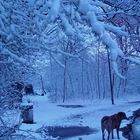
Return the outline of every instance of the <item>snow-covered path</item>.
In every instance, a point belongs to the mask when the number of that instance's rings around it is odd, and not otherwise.
[[[127,106],[125,105],[119,105],[111,107],[105,108],[107,107],[99,108],[101,109],[96,109],[92,111],[88,112],[84,112],[84,113],[79,115],[80,117],[81,118],[77,118],[75,119],[76,114],[74,117],[74,115],[68,118],[65,118],[66,121],[67,119],[67,123],[71,124],[75,124],[75,121],[77,125],[78,123],[84,126],[88,126],[94,128],[98,130],[97,132],[91,135],[87,136],[82,136],[80,137],[84,139],[85,140],[101,140],[101,139],[100,122],[101,118],[106,115],[110,115],[116,113],[120,111],[124,111],[129,116],[132,112],[133,109],[134,111],[136,107],[136,109],[140,106],[128,104]],[[67,140],[75,140],[78,138],[70,138]],[[128,121],[123,121],[122,125],[126,124],[127,122]],[[125,140],[123,139],[125,138],[121,137],[122,140]]]
[[[39,98],[33,98],[34,108],[34,117],[36,124],[30,125],[23,124],[21,128],[24,129],[30,129],[35,130],[39,128],[43,125],[50,126],[80,126],[88,126],[92,128],[97,130],[94,134],[90,135],[82,136],[75,137],[64,139],[67,140],[78,140],[79,137],[80,137],[84,140],[101,140],[100,122],[101,118],[105,115],[110,115],[116,113],[120,111],[124,111],[129,117],[132,113],[132,111],[137,109],[140,108],[140,104],[138,103],[131,103],[118,101],[116,104],[117,105],[111,105],[108,100],[100,101],[95,101],[90,104],[84,103],[78,103],[76,104],[81,104],[85,106],[81,108],[66,108],[58,106],[56,105],[58,104],[47,103],[49,102],[45,99],[43,98],[37,99]],[[128,122],[124,121],[123,124],[127,123]],[[121,140],[125,140],[125,139],[121,137]]]

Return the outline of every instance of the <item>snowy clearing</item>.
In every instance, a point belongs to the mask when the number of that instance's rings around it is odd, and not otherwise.
[[[33,101],[34,107],[34,118],[35,124],[22,124],[21,129],[27,130],[31,130],[35,131],[36,130],[44,125],[45,126],[88,126],[98,131],[90,135],[78,136],[77,137],[65,138],[65,140],[76,140],[80,138],[84,139],[85,140],[99,140],[101,139],[100,122],[101,118],[106,115],[111,115],[116,113],[120,111],[124,111],[127,115],[128,116],[132,115],[132,112],[140,107],[140,103],[138,102],[135,103],[134,101],[137,101],[138,97],[136,98],[129,98],[131,99],[125,101],[121,100],[117,100],[115,105],[111,105],[110,101],[106,100],[98,100],[94,101],[91,103],[82,102],[68,103],[62,104],[65,105],[82,105],[85,107],[71,108],[67,108],[59,106],[60,104],[49,103],[47,100],[47,97],[41,97],[37,96],[33,97],[28,97]],[[123,121],[122,125],[124,125],[129,122],[127,121]],[[125,140],[126,139],[121,136],[121,140]]]

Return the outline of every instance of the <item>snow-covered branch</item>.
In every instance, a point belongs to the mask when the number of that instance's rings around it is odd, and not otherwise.
[[[48,14],[48,19],[50,22],[54,22],[57,17],[58,17],[60,9],[60,0],[53,0],[52,5],[51,3],[51,8]]]
[[[87,0],[72,0],[68,1],[62,0],[53,0],[43,1],[39,0],[34,2],[33,1],[29,1],[26,3],[22,1],[7,3],[6,1],[2,0],[3,6],[0,2],[0,13],[2,13],[0,16],[0,34],[1,38],[0,42],[5,48],[2,49],[2,53],[8,54],[13,60],[20,62],[25,63],[25,60],[20,57],[18,57],[18,53],[13,50],[6,44],[10,44],[10,42],[15,42],[15,43],[19,49],[24,46],[28,49],[33,48],[42,49],[54,53],[58,53],[70,57],[79,58],[79,56],[68,53],[61,50],[56,44],[58,40],[64,37],[59,33],[62,32],[69,38],[72,39],[77,37],[79,42],[85,43],[84,36],[85,34],[89,35],[90,34],[95,35],[91,40],[95,37],[98,36],[103,45],[108,48],[110,53],[110,57],[114,71],[118,76],[122,78],[121,74],[119,72],[117,64],[117,58],[122,56],[122,58],[136,63],[138,61],[133,58],[125,57],[123,52],[120,48],[116,40],[115,41],[115,36],[128,36],[127,32],[123,31],[123,29],[107,23],[102,22],[99,17],[100,16],[97,12],[101,12],[101,8],[105,9],[108,8],[108,3],[99,1]],[[82,26],[86,26],[91,29],[92,29],[90,33],[85,30]],[[55,47],[49,48],[49,43],[53,46],[55,43]],[[49,25],[54,28],[49,29]],[[39,44],[40,43],[39,47],[35,44]],[[61,38],[57,37],[61,35]],[[54,59],[56,61],[55,56]]]
[[[80,2],[80,12],[83,13],[87,16],[88,20],[89,21],[93,31],[94,32],[98,35],[99,35],[100,38],[103,44],[109,48],[112,62],[112,66],[114,70],[114,71],[118,76],[122,78],[124,76],[120,76],[122,75],[118,72],[118,67],[116,61],[118,56],[123,56],[123,53],[121,49],[119,48],[117,43],[111,36],[107,31],[110,31],[118,35],[123,35],[127,36],[127,33],[123,31],[119,28],[112,25],[108,25],[101,23],[103,22],[98,21],[98,20],[95,13],[91,7],[91,5],[87,2],[89,1],[86,1],[87,5],[88,5],[86,9],[85,10],[83,6],[85,2],[82,0],[80,0],[81,4]]]
[[[7,49],[3,48],[1,52],[3,54],[9,55],[11,58],[23,64],[27,63],[26,62],[26,60],[18,56],[11,52]]]
[[[112,36],[109,32],[110,32],[117,36],[128,36],[128,33],[124,31],[119,27],[117,27],[113,25],[104,23],[98,20],[97,9],[96,7],[100,7],[104,9],[108,7],[107,4],[100,1],[95,0],[97,1],[86,0],[88,1],[83,0],[79,0],[79,2],[74,3],[73,1],[67,2],[67,7],[70,7],[66,10],[69,10],[69,14],[67,14],[63,6],[61,9],[61,6],[63,2],[63,0],[55,0],[52,2],[52,6],[49,12],[49,16],[51,13],[51,17],[53,17],[53,22],[57,19],[61,20],[61,22],[59,22],[63,28],[64,31],[67,36],[72,36],[77,34],[77,35],[80,39],[82,33],[78,28],[78,26],[76,26],[76,23],[84,24],[86,22],[87,25],[92,28],[92,32],[99,36],[102,42],[109,50],[112,62],[112,66],[114,70],[114,71],[118,76],[122,78],[121,74],[119,72],[116,60],[119,56],[125,59],[123,52],[119,47],[118,43],[117,42]],[[72,2],[75,5],[71,6]],[[59,52],[63,54],[65,53]],[[129,58],[129,60],[133,60],[131,59]],[[56,10],[53,9],[55,8]],[[133,61],[134,62],[135,58]],[[55,1],[55,5],[54,3]],[[69,21],[68,19],[69,17]]]
[[[64,64],[63,64],[56,58],[51,54],[51,56],[53,59],[60,67],[65,68]]]

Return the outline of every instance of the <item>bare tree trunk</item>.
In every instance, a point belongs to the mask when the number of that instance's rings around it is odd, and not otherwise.
[[[91,77],[92,77],[91,84],[92,84],[92,88],[94,92],[92,93],[92,100],[96,97],[96,94],[95,93],[97,93],[97,87],[96,84],[98,84],[96,83],[96,75],[95,74],[96,72],[95,72],[95,69],[92,67],[92,68],[90,72],[91,73]],[[94,71],[94,72],[93,72]],[[94,73],[94,74],[93,74]]]
[[[44,84],[43,80],[42,75],[40,76],[41,82],[42,92],[41,96],[42,94],[42,96],[46,94],[45,87],[44,89]]]
[[[122,80],[120,79],[117,92],[117,98],[119,98],[121,86]]]
[[[89,94],[93,93],[92,86],[89,74],[88,70],[86,71],[87,77],[87,81],[89,89],[89,92],[88,90]]]
[[[102,79],[103,85],[103,100],[105,97],[106,93],[106,89],[105,86],[106,88],[105,84],[106,82],[104,81],[106,81],[105,77],[106,79],[105,75],[106,77],[105,73],[106,75],[105,68],[105,64],[103,64],[104,67],[103,70],[104,68],[103,73],[103,81]]]
[[[114,104],[114,95],[113,88],[112,77],[111,68],[110,61],[108,48],[107,49],[108,62],[109,72],[110,85],[111,95],[111,100],[113,106]]]
[[[98,46],[97,51],[97,82],[98,92],[98,96],[99,100],[101,97],[100,84],[100,63],[99,54],[99,50],[100,48]],[[100,44],[99,45],[100,47]]]
[[[82,63],[81,76],[82,80],[81,78],[81,89],[83,100],[84,98],[84,63],[82,58]]]
[[[50,54],[49,58],[50,56],[50,80],[51,90],[52,92],[53,86],[53,69],[52,56],[50,51],[49,55]]]
[[[75,94],[74,89],[74,88],[71,76],[69,71],[67,69],[67,71],[69,78],[70,83],[73,96],[73,98]]]
[[[58,90],[57,84],[57,80],[56,78],[55,85],[55,102],[57,102]]]
[[[64,71],[63,77],[64,75],[63,86],[63,104],[65,102],[66,98],[66,71],[67,63],[67,59],[66,56],[64,62],[65,66]]]

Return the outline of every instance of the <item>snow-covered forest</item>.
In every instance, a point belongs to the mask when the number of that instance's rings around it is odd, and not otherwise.
[[[55,138],[44,133],[45,126],[54,125],[59,125],[63,126],[68,125],[79,125],[79,122],[81,115],[84,121],[80,121],[80,125],[92,127],[99,131],[96,138],[96,133],[90,136],[76,137],[77,140],[89,140],[91,139],[98,140],[102,139],[100,129],[100,119],[105,115],[110,115],[119,111],[124,112],[128,115],[132,115],[132,112],[140,107],[139,100],[140,102],[140,1],[138,0],[60,0],[0,0],[0,128],[0,140],[31,139],[60,139],[56,136]],[[21,122],[29,119],[37,124],[27,125]],[[60,114],[57,117],[55,116],[59,110]],[[42,134],[39,138],[38,133]],[[137,104],[131,105],[132,102]],[[94,120],[95,115],[96,114],[96,119]],[[73,118],[77,115],[79,117]]]

